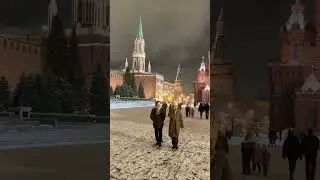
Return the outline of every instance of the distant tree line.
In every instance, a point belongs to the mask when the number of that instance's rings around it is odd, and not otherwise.
[[[117,87],[113,90],[111,86],[109,91],[113,93],[110,95],[119,95],[122,97],[134,97],[145,98],[145,95],[144,88],[141,82],[139,84],[138,89],[136,86],[134,71],[131,72],[130,68],[126,68],[123,79],[124,84],[116,86]]]
[[[63,113],[86,112],[100,116],[108,115],[109,109],[109,91],[105,75],[99,66],[91,78],[91,84],[88,89],[85,76],[81,62],[78,56],[78,41],[75,27],[73,27],[69,41],[66,37],[64,28],[61,20],[58,14],[53,20],[49,35],[49,37],[43,41],[44,57],[47,65],[44,74],[22,74],[18,83],[13,92],[9,91],[9,84],[5,76],[0,77],[0,110],[4,111],[10,106],[21,106],[32,107],[34,112],[53,113]]]

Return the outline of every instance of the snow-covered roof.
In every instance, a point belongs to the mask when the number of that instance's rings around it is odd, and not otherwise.
[[[301,88],[302,92],[304,93],[308,92],[308,91],[312,93],[316,93],[319,89],[320,91],[320,83],[314,73],[311,73],[307,79],[305,81],[302,87]]]
[[[204,89],[204,91],[210,91],[210,86],[207,84]]]
[[[199,69],[199,71],[205,71],[207,69],[205,67],[204,56],[202,56],[202,60],[201,65]]]
[[[291,29],[293,25],[298,24],[301,29],[304,29],[305,25],[306,25],[304,16],[303,11],[303,7],[300,2],[299,0],[296,0],[295,4],[293,4],[291,10],[291,14],[286,24],[286,28],[289,30]]]

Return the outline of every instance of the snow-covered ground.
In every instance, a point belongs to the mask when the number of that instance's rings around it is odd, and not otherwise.
[[[5,131],[0,133],[0,149],[12,149],[32,147],[40,147],[55,146],[71,144],[81,144],[102,143],[106,142],[109,138],[109,125],[102,125],[99,124],[86,127],[62,128],[56,128],[52,130],[47,130],[43,131],[37,130],[32,130],[11,132]]]
[[[131,100],[133,101],[128,100],[130,101],[111,101],[110,104],[110,108],[111,110],[116,109],[132,108],[143,107],[150,107],[154,106],[154,101],[150,100],[137,101]]]
[[[130,100],[126,101],[122,100],[110,100],[110,108],[111,110],[116,109],[123,109],[132,108],[149,107],[153,107],[155,103],[154,101],[150,100]],[[182,106],[184,109],[186,105],[182,105]],[[193,107],[193,105],[189,105],[192,107]]]

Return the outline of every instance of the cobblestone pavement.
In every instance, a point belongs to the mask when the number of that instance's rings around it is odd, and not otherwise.
[[[171,150],[171,143],[168,134],[168,118],[166,121],[163,131],[163,147],[159,149],[155,146],[154,133],[152,125],[149,116],[151,108],[134,108],[130,109],[111,110],[111,137],[110,141],[111,179],[141,180],[145,179],[188,180],[194,179],[203,180],[208,180],[210,175],[210,145],[209,138],[210,134],[209,121],[205,120],[186,118],[184,119],[185,127],[179,139],[179,150]]]

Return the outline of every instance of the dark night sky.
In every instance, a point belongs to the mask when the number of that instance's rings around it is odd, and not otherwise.
[[[290,15],[290,11],[292,0],[247,0],[243,1],[225,0],[211,0],[211,23],[214,33],[215,29],[215,22],[218,16],[221,7],[224,7],[227,45],[228,52],[234,62],[235,66],[237,97],[240,99],[250,99],[260,97],[264,97],[268,95],[267,60],[271,58],[275,58],[279,57],[280,51],[280,31],[281,25],[284,21]],[[313,0],[308,0],[307,3],[308,6],[306,19],[312,21],[313,17]]]
[[[136,33],[137,24],[140,16],[142,17],[144,33],[144,37],[146,45],[146,64],[151,59],[152,71],[160,73],[164,75],[166,80],[172,82],[174,81],[178,64],[181,64],[182,73],[181,78],[184,82],[186,89],[191,92],[193,82],[196,78],[196,71],[199,67],[201,62],[201,56],[206,56],[209,49],[210,41],[210,0],[158,0],[111,0],[111,63],[114,68],[124,67],[125,58],[128,56],[129,66],[132,58],[133,45]]]
[[[226,28],[227,47],[229,54],[234,60],[237,85],[237,92],[239,99],[263,96],[267,95],[268,90],[267,83],[266,61],[271,58],[279,56],[280,48],[279,30],[282,23],[289,15],[290,11],[290,5],[293,0],[247,0],[243,1],[233,0],[211,0],[211,22],[213,29],[221,7],[224,7]],[[166,68],[166,65],[175,66],[179,58],[174,58],[178,52],[186,51],[191,56],[182,60],[181,59],[184,72],[184,80],[191,79],[196,77],[191,68],[198,67],[197,59],[202,55],[206,55],[206,49],[209,36],[204,27],[208,26],[204,22],[208,21],[208,17],[203,17],[200,21],[205,25],[194,27],[191,20],[196,16],[204,15],[207,10],[206,0],[189,0],[198,3],[194,8],[190,8],[186,0],[182,4],[174,3],[163,3],[157,6],[163,6],[172,11],[171,16],[172,22],[164,26],[161,21],[166,18],[160,17],[161,12],[158,7],[158,16],[154,20],[149,8],[145,4],[144,8],[133,9],[128,7],[138,3],[128,3],[131,2],[137,2],[140,0],[116,0],[126,2],[124,7],[113,6],[111,1],[111,23],[114,21],[124,21],[129,24],[125,30],[124,39],[122,46],[123,54],[120,53],[115,60],[123,60],[124,57],[130,57],[132,53],[132,46],[135,30],[135,24],[134,20],[140,15],[144,17],[144,28],[146,35],[146,47],[156,43],[154,40],[161,42],[164,34],[173,33],[172,29],[178,24],[174,22],[173,12],[175,8],[188,8],[189,13],[185,12],[183,20],[190,20],[190,28],[194,29],[194,34],[189,31],[180,30],[183,32],[188,32],[198,39],[189,37],[190,43],[184,43],[184,47],[178,46],[174,46],[170,48],[163,48],[152,53],[150,48],[148,54],[152,61],[154,66],[158,66],[157,71],[162,71],[165,75],[169,74],[170,80],[176,68]],[[40,27],[41,25],[46,24],[47,16],[47,0],[1,0],[0,7],[0,24],[16,26]],[[70,22],[70,14],[69,9],[71,0],[58,0],[62,15],[66,23]],[[313,4],[314,0],[304,0],[307,4],[307,20],[313,21]],[[112,12],[116,12],[118,17],[112,16]],[[127,13],[131,16],[125,21]],[[163,17],[168,16],[162,11]],[[188,87],[190,87],[191,81],[189,80]],[[130,9],[136,11],[129,13]],[[188,38],[183,42],[188,42]],[[176,2],[182,2],[182,0]]]

